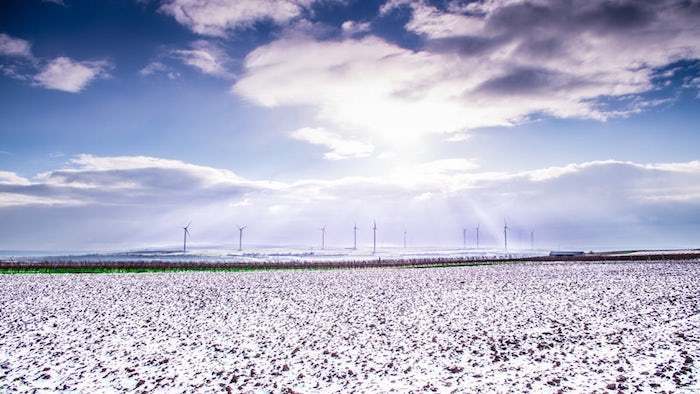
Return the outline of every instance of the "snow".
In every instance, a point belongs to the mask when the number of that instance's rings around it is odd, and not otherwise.
[[[44,390],[99,392],[146,390],[182,392],[226,390],[233,392],[318,392],[531,391],[535,392],[624,390],[698,392],[697,366],[700,352],[700,269],[697,263],[663,262],[655,263],[515,264],[456,268],[134,274],[2,275],[0,284],[0,392]]]
[[[22,261],[27,260],[75,261],[92,262],[107,261],[111,262],[138,261],[175,261],[222,262],[240,262],[244,263],[259,262],[320,261],[368,261],[380,259],[417,259],[440,258],[488,258],[543,256],[549,253],[544,250],[519,250],[507,252],[497,249],[477,249],[422,247],[380,247],[374,254],[372,248],[361,247],[356,250],[349,248],[327,248],[323,250],[319,248],[299,247],[251,247],[240,251],[230,248],[212,247],[210,248],[193,248],[184,253],[180,250],[141,250],[124,252],[100,253],[25,253],[19,252],[5,253],[5,259]]]

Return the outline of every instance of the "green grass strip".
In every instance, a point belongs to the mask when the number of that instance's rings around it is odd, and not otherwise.
[[[209,267],[195,268],[131,268],[117,267],[113,268],[105,267],[59,267],[55,268],[45,267],[29,267],[25,268],[0,268],[0,275],[5,274],[64,274],[87,273],[107,274],[130,273],[151,273],[174,272],[241,272],[267,270],[266,268],[238,267],[208,268]]]

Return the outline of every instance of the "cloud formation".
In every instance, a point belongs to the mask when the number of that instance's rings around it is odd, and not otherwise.
[[[45,88],[50,89],[73,93],[77,93],[81,91],[93,81],[98,78],[103,78],[108,76],[107,72],[110,67],[109,63],[105,61],[76,61],[66,57],[57,57],[48,63],[39,73],[34,76],[35,83]]]
[[[229,59],[225,52],[215,44],[211,42],[203,40],[199,40],[192,43],[190,49],[173,50],[173,55],[184,63],[196,69],[205,74],[221,77],[226,77],[231,76],[226,65],[229,61]]]
[[[168,79],[175,79],[179,78],[180,74],[167,65],[159,61],[154,61],[149,63],[140,70],[138,74],[145,77],[160,74],[166,75]]]
[[[0,73],[12,78],[24,81],[32,81],[36,86],[73,93],[80,92],[95,79],[104,78],[109,76],[108,72],[112,67],[111,63],[105,60],[89,61],[77,61],[68,57],[62,56],[47,60],[35,57],[31,50],[31,43],[23,39],[12,37],[0,32],[0,55],[9,58],[10,62],[0,63]]]
[[[248,27],[259,21],[270,20],[276,23],[283,23],[291,20],[301,14],[303,10],[311,4],[314,0],[167,0],[159,10],[173,17],[180,23],[198,34],[214,36],[225,36],[228,31]]]
[[[342,23],[341,28],[343,34],[348,35],[352,35],[366,33],[371,30],[371,24],[368,22],[361,22],[349,20]]]
[[[478,34],[483,27],[483,18],[477,15],[465,15],[458,12],[443,11],[422,1],[396,0],[390,0],[383,5],[380,9],[380,14],[385,15],[398,8],[403,7],[409,7],[412,12],[412,17],[405,27],[407,30],[433,38],[442,38],[454,36],[465,36]],[[452,8],[448,4],[448,9],[453,8],[457,2],[452,2]]]
[[[566,1],[553,0],[532,2],[495,0],[469,3],[451,2],[441,9],[424,2],[394,1],[382,8],[385,16],[398,7],[408,7],[413,15],[404,28],[422,37],[420,49],[411,50],[374,36],[321,40],[311,36],[289,35],[257,48],[245,58],[243,77],[232,87],[235,93],[266,107],[291,106],[309,106],[317,109],[318,122],[341,132],[361,130],[401,139],[408,135],[435,133],[457,133],[481,127],[515,125],[541,114],[563,118],[606,119],[636,113],[658,102],[642,100],[621,100],[654,90],[653,79],[659,68],[680,60],[700,58],[700,31],[696,28],[700,15],[697,5],[672,1],[648,2]]]
[[[0,55],[6,56],[23,57],[31,57],[31,45],[28,41],[18,38],[12,37],[4,33],[0,33]]]
[[[330,150],[324,154],[324,158],[331,160],[340,160],[352,158],[362,158],[370,156],[374,150],[374,146],[368,143],[344,138],[337,134],[325,130],[321,128],[307,128],[301,128],[289,134],[292,138],[313,144],[327,147]]]
[[[116,203],[152,204],[159,205],[182,201],[206,200],[210,198],[218,199],[227,196],[232,199],[246,192],[267,188],[275,188],[273,183],[248,181],[229,171],[184,163],[180,161],[138,156],[97,157],[90,155],[79,155],[70,160],[68,167],[36,175],[37,183],[28,186],[41,185],[39,192],[60,191],[59,195],[69,196],[72,201],[76,199],[85,203],[111,204]]]
[[[231,232],[235,223],[254,223],[251,227],[261,242],[275,241],[286,243],[312,242],[304,228],[316,228],[319,223],[326,223],[337,242],[346,241],[351,233],[342,231],[350,223],[376,218],[382,229],[382,243],[399,242],[390,235],[408,227],[415,238],[429,245],[457,239],[463,226],[481,223],[485,240],[498,244],[502,221],[505,216],[515,231],[537,228],[542,242],[578,242],[585,245],[619,241],[645,232],[645,239],[687,239],[689,227],[700,225],[700,162],[644,164],[612,160],[581,163],[517,172],[481,172],[473,161],[461,158],[447,159],[391,170],[386,173],[330,179],[303,179],[287,182],[245,179],[231,171],[152,157],[104,157],[81,155],[74,158],[64,167],[28,179],[9,172],[0,172],[0,211],[12,224],[4,228],[20,226],[26,230],[18,233],[0,229],[4,241],[20,247],[22,234],[33,234],[30,241],[35,242],[48,230],[42,227],[50,222],[51,231],[68,226],[71,233],[93,238],[96,231],[105,240],[124,239],[133,245],[144,237],[150,241],[167,241],[180,222],[192,219],[197,223],[198,242],[215,242]],[[607,239],[595,229],[615,229],[616,239]]]

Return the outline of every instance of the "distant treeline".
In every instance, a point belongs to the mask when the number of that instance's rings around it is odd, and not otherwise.
[[[637,255],[616,255],[591,253],[579,256],[563,257],[542,256],[538,257],[444,257],[422,258],[399,258],[364,260],[296,261],[225,262],[149,260],[119,261],[58,260],[40,259],[14,261],[8,260],[0,261],[0,272],[125,272],[219,270],[234,271],[288,269],[331,269],[354,268],[405,267],[427,267],[468,266],[503,263],[532,262],[557,262],[640,261],[695,260],[700,260],[700,253],[680,253]]]

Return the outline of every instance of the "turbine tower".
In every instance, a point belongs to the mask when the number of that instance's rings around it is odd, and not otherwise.
[[[504,249],[507,253],[508,249],[508,238],[507,240],[508,230],[509,228],[507,224],[507,222],[504,218]]]
[[[191,220],[187,225],[183,227],[184,232],[183,237],[183,253],[186,253],[187,251],[187,239],[190,234],[189,233],[189,228],[191,224]]]
[[[377,228],[376,224],[376,220],[374,221],[373,222],[373,228],[372,226],[373,234],[373,254],[377,253],[376,252],[376,232]]]
[[[404,229],[403,236],[403,248],[405,249],[407,246],[407,231],[408,230]]]
[[[463,237],[463,249],[466,249],[466,241],[467,235],[466,237],[467,231],[466,227],[465,229],[464,227],[462,233]]]
[[[354,235],[353,250],[356,250],[357,248],[357,232],[358,228],[355,222],[353,229]]]
[[[243,231],[247,226],[245,225],[243,226],[236,226],[238,227],[239,235],[239,244],[238,251],[242,251],[242,241]]]
[[[535,234],[534,230],[531,230],[530,235],[530,242],[531,250],[534,250],[534,234]]]
[[[321,234],[321,249],[324,250],[325,248],[325,241],[326,227],[325,225],[320,228]]]
[[[479,249],[479,224],[477,224],[476,229],[476,248]]]

